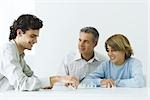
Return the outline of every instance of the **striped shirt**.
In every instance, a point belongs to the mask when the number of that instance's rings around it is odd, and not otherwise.
[[[77,53],[73,52],[67,55],[64,59],[61,66],[60,65],[60,69],[58,73],[60,75],[71,75],[76,77],[81,81],[90,73],[94,71],[97,67],[99,65],[104,61],[106,60],[106,57],[105,56],[94,51],[94,57],[88,61],[87,61],[83,59],[82,58],[80,53],[78,51]]]

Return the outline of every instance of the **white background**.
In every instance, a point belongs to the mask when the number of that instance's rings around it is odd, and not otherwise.
[[[149,49],[149,22],[149,11],[148,0],[81,0],[23,0],[3,0],[0,4],[0,44],[4,43],[4,42],[8,41],[9,32],[9,28],[12,24],[15,19],[22,14],[31,13],[29,14],[34,14],[38,17],[44,21],[44,27],[40,31],[40,35],[39,40],[31,52],[27,52],[27,57],[26,55],[27,62],[37,75],[42,77],[46,77],[52,75],[56,73],[61,62],[63,58],[68,52],[72,51],[76,51],[78,39],[79,31],[82,27],[88,26],[92,26],[98,29],[100,34],[100,38],[98,46],[96,47],[96,51],[100,52],[106,55],[104,47],[104,43],[107,38],[111,35],[115,33],[121,32],[125,34],[129,39],[133,48],[134,52],[134,56],[142,61],[143,65],[143,69],[145,74],[147,78],[148,86],[150,86],[150,77],[148,78],[150,71],[148,72],[150,63],[148,61],[150,55],[148,51]]]

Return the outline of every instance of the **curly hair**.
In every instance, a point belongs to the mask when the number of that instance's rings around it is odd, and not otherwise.
[[[17,20],[14,21],[12,26],[10,26],[10,31],[9,40],[15,39],[17,35],[16,31],[18,30],[16,29],[21,29],[24,33],[28,30],[30,29],[37,30],[43,27],[43,23],[42,20],[41,20],[35,16],[30,14],[24,14],[20,16],[19,16]]]

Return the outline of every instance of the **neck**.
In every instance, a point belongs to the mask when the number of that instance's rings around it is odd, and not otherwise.
[[[120,66],[124,64],[125,60],[121,60],[120,62],[116,63],[116,65]]]
[[[24,50],[24,49],[19,43],[17,40],[18,39],[14,39],[16,45],[19,52],[19,54],[23,54]]]
[[[87,61],[88,61],[94,57],[94,52],[87,54],[81,54],[81,57]]]

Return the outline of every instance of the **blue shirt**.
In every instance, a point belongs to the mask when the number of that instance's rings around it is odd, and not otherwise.
[[[143,87],[145,84],[144,78],[142,70],[142,65],[140,61],[134,58],[129,58],[124,62],[125,63],[119,66],[114,64],[109,60],[104,62],[98,66],[97,70],[90,74],[83,80],[82,84],[87,84],[91,85],[90,84],[98,86],[101,86],[101,80],[106,79],[111,79],[115,81],[116,85],[116,87]]]

